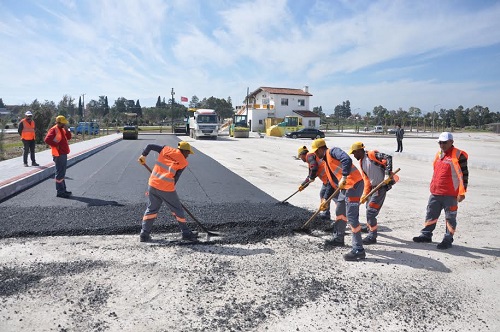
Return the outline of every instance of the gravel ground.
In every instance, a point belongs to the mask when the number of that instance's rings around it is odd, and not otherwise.
[[[318,205],[319,184],[314,184],[289,200],[291,204],[261,203],[205,204],[201,202],[188,202],[189,209],[210,229],[221,233],[220,237],[203,238],[203,243],[192,245],[176,245],[177,229],[173,223],[158,223],[153,237],[158,240],[149,244],[139,243],[137,219],[142,215],[145,204],[86,206],[87,218],[76,208],[56,212],[71,216],[69,225],[43,221],[55,212],[47,206],[36,211],[5,205],[1,210],[5,225],[0,231],[0,331],[465,331],[498,331],[500,233],[496,224],[500,210],[498,191],[498,136],[487,135],[471,137],[456,135],[456,146],[467,151],[471,159],[470,186],[466,200],[459,207],[457,232],[453,249],[442,251],[435,249],[445,230],[442,217],[435,233],[434,244],[416,244],[411,241],[422,226],[432,170],[430,165],[436,148],[435,140],[418,137],[405,139],[405,153],[394,155],[394,167],[401,167],[401,180],[389,193],[379,218],[380,228],[379,243],[367,248],[367,259],[362,262],[345,262],[341,256],[350,248],[333,248],[323,245],[330,235],[328,223],[314,220],[310,236],[292,232],[307,220]],[[192,141],[192,145],[279,201],[293,193],[308,172],[304,163],[293,158],[299,145],[310,145],[310,140],[264,139],[255,138],[234,140],[222,137],[219,141]],[[391,153],[395,139],[361,138],[368,147]],[[327,139],[329,145],[336,145],[345,149],[359,137],[335,137]],[[32,222],[32,231],[27,232],[21,221]],[[124,220],[117,226],[111,223],[111,219]]]

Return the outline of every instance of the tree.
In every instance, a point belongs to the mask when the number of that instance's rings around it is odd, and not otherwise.
[[[195,95],[193,95],[190,102],[189,103],[189,108],[200,108],[200,103],[199,98]]]
[[[320,117],[320,121],[321,123],[325,123],[327,122],[327,118],[325,113],[323,112],[322,107],[323,106],[318,106],[320,107],[313,107],[313,108],[312,112],[316,114]]]
[[[33,120],[35,123],[35,136],[36,142],[40,144],[43,143],[44,138],[48,130],[55,122],[56,110],[56,106],[54,102],[46,100],[42,105],[35,99],[32,103],[30,107],[33,111]]]
[[[58,114],[62,115],[71,119],[73,115],[74,117],[74,101],[75,99],[68,95],[64,95],[60,102],[59,102],[57,106]]]
[[[81,120],[83,117],[83,110],[81,96],[79,97],[78,110],[78,114]]]
[[[373,108],[373,114],[375,118],[375,124],[380,126],[385,119],[385,118],[388,111],[386,108],[380,105]]]
[[[0,98],[0,108],[5,108],[5,106],[3,102],[2,98]]]

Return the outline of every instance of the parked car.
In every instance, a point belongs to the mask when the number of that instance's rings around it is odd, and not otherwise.
[[[388,129],[388,134],[395,134],[397,129],[395,128],[392,128]]]
[[[376,133],[383,133],[383,127],[381,126],[374,126],[373,132]]]
[[[135,126],[124,126],[123,131],[123,139],[138,139],[138,128]]]
[[[313,139],[320,138],[324,138],[325,136],[324,132],[314,128],[304,128],[297,131],[290,132],[285,134],[286,137],[291,138],[309,138]]]

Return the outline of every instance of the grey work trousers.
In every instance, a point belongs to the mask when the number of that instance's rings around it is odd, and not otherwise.
[[[457,196],[447,196],[433,195],[431,194],[428,201],[427,209],[424,228],[421,231],[422,235],[429,237],[432,237],[434,231],[442,210],[446,211],[445,212],[446,226],[446,231],[443,239],[453,240],[453,236],[456,229],[457,223],[456,216],[457,218],[458,207]]]
[[[183,234],[191,231],[187,228],[184,211],[181,203],[175,190],[170,192],[159,190],[150,186],[148,188],[148,202],[146,210],[143,217],[141,234],[150,235],[154,222],[157,218],[158,212],[163,202],[165,202],[173,215],[176,219]]]
[[[67,191],[66,189],[65,178],[67,166],[67,154],[62,154],[58,156],[53,156],[53,160],[55,164],[55,176],[56,188],[57,194],[62,194],[66,192]]]
[[[361,233],[361,228],[359,222],[359,201],[364,189],[364,182],[361,180],[356,183],[352,188],[341,190],[337,199],[336,214],[338,216],[346,216],[351,227],[352,239],[352,249],[363,249]],[[336,228],[335,226],[336,233],[333,234],[334,238],[344,239],[347,223],[340,218],[335,221]]]
[[[377,217],[384,203],[386,197],[387,187],[383,186],[370,197],[366,204],[366,215],[369,232],[369,236],[373,238],[377,238]]]

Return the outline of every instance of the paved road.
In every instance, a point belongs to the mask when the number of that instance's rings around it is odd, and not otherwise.
[[[141,135],[139,140],[131,140],[121,141],[84,160],[69,168],[67,172],[67,187],[73,194],[72,199],[56,198],[54,180],[48,179],[0,204],[0,213],[4,216],[0,230],[0,238],[5,237],[39,235],[120,234],[138,232],[146,201],[144,194],[147,188],[147,180],[150,173],[136,161],[146,144],[153,144],[177,146],[178,137],[169,135]],[[190,166],[183,173],[177,186],[180,198],[200,220],[215,228],[227,228],[247,224],[253,227],[264,220],[272,222],[283,219],[281,208],[274,208],[276,200],[270,196],[199,151],[189,157]],[[164,208],[156,230],[177,232],[177,226]],[[287,213],[299,220],[307,219],[307,212],[293,207],[288,207]],[[147,159],[148,164],[152,166],[157,156],[153,151]]]

